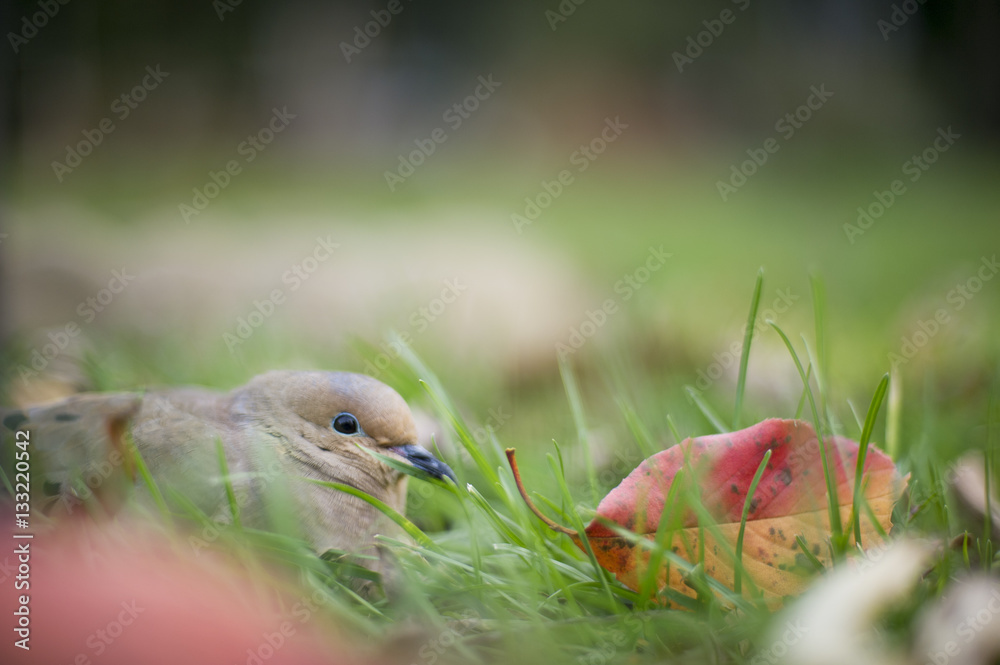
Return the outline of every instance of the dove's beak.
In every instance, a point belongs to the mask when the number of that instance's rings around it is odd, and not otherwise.
[[[457,483],[457,479],[449,466],[435,457],[428,451],[420,446],[412,444],[408,444],[402,446],[394,447],[393,451],[400,455],[416,467],[439,479],[446,477]]]

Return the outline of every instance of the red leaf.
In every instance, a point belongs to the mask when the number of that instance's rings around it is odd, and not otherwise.
[[[771,457],[752,498],[744,536],[742,564],[754,583],[771,603],[801,590],[804,582],[796,536],[802,536],[816,557],[825,560],[830,527],[827,494],[819,441],[812,427],[804,421],[770,419],[740,431],[688,439],[645,460],[599,503],[596,517],[584,532],[599,562],[627,586],[637,591],[649,562],[650,552],[609,528],[610,523],[654,539],[668,494],[677,474],[683,471],[699,490],[694,492],[713,519],[712,528],[700,528],[695,512],[689,508],[675,518],[675,530],[669,534],[671,550],[691,563],[703,561],[706,573],[732,588],[735,579],[733,557],[744,504],[753,478],[767,450],[772,450]],[[905,486],[889,456],[871,446],[865,459],[863,493],[882,529],[888,532],[893,504]],[[858,444],[845,438],[829,437],[826,448],[842,523],[850,525]],[[660,588],[668,586],[691,596],[694,592],[684,584],[682,571],[664,564],[657,574]],[[866,547],[881,540],[867,513],[861,513],[862,542]],[[690,505],[684,491],[677,505]],[[582,548],[578,533],[573,537]]]

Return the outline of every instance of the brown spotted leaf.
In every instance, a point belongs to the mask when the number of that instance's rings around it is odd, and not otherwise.
[[[795,539],[801,536],[814,556],[825,561],[830,530],[827,492],[819,441],[811,425],[803,421],[771,419],[737,432],[690,438],[645,460],[602,500],[585,535],[600,564],[631,589],[638,590],[649,563],[650,551],[622,536],[615,525],[654,540],[671,486],[681,472],[689,490],[674,492],[677,499],[665,519],[671,528],[666,534],[671,551],[692,563],[704,562],[704,572],[732,589],[735,581],[734,555],[743,509],[754,476],[768,449],[772,453],[751,501],[743,542],[742,566],[752,581],[745,588],[756,586],[771,605],[802,590],[805,580],[802,563],[805,557]],[[863,470],[863,494],[882,530],[889,531],[893,506],[905,485],[890,458],[878,449],[869,446]],[[845,438],[829,437],[826,446],[842,524],[850,524],[858,444]],[[692,597],[695,592],[684,583],[683,570],[663,563],[657,574],[658,588],[668,587]],[[861,513],[861,536],[865,548],[882,540],[866,511]],[[691,506],[691,493],[712,518],[712,525],[701,524]],[[572,533],[578,545],[583,546],[577,534]]]

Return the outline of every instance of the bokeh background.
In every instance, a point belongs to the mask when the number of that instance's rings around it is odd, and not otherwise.
[[[626,395],[655,436],[666,439],[668,412],[685,434],[706,432],[706,422],[682,390],[692,384],[726,417],[731,411],[739,345],[758,268],[765,268],[761,319],[772,316],[807,357],[803,334],[815,348],[812,276],[824,285],[830,404],[846,420],[864,410],[881,375],[913,344],[913,355],[898,363],[904,442],[930,411],[950,421],[959,448],[984,442],[986,405],[996,373],[1000,283],[989,264],[999,247],[1000,9],[990,1],[928,2],[512,2],[479,5],[456,2],[53,2],[4,2],[2,64],[2,328],[6,399],[24,402],[60,391],[45,381],[104,389],[190,382],[229,388],[266,369],[309,367],[372,371],[417,398],[387,335],[407,334],[474,422],[493,425],[503,442],[537,446],[578,436],[559,374],[557,345],[585,341],[567,357],[580,380],[595,448],[627,435],[618,399]],[[759,416],[793,414],[802,391],[795,367],[774,331],[761,324],[751,355],[747,410]]]

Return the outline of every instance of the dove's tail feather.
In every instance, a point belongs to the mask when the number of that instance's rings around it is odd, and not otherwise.
[[[131,456],[125,446],[125,436],[130,422],[140,408],[142,397],[131,393],[77,395],[48,405],[0,412],[0,420],[4,451],[2,458],[5,473],[9,479],[13,479],[15,451],[22,448],[28,452],[32,495],[39,497],[54,497],[66,500],[87,498],[92,494],[98,497],[115,492],[121,483],[117,480],[123,477],[130,483],[135,479]]]

